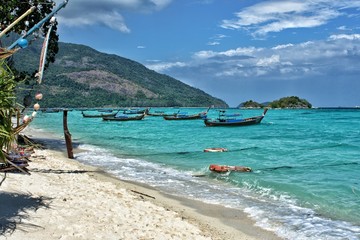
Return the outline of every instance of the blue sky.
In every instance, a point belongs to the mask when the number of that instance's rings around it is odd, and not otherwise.
[[[60,41],[87,45],[99,51],[114,54],[137,61],[158,72],[166,74],[204,91],[227,102],[232,107],[248,100],[260,102],[272,101],[287,96],[296,96],[307,99],[315,107],[336,106],[360,106],[360,0],[297,0],[290,1],[220,0],[69,0],[67,6],[56,15],[59,23],[58,30]]]

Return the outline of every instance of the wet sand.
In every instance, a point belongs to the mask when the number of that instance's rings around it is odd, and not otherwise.
[[[27,128],[24,133],[33,140],[45,144],[46,149],[36,149],[31,159],[29,168],[31,175],[8,173],[0,188],[0,239],[138,239],[222,239],[226,240],[257,239],[280,239],[272,233],[259,228],[241,211],[179,197],[168,195],[146,185],[121,180],[105,172],[101,169],[82,164],[66,157],[66,148],[63,140],[36,129]],[[5,176],[1,172],[0,181]],[[74,149],[75,159],[77,149]]]

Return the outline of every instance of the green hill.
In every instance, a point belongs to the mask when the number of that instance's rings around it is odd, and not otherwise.
[[[213,97],[201,90],[187,85],[176,79],[166,75],[158,73],[137,62],[115,55],[102,53],[83,45],[64,43],[59,42],[59,51],[56,57],[56,61],[50,65],[48,69],[44,72],[43,84],[39,85],[35,85],[32,95],[37,91],[43,92],[44,97],[41,103],[41,107],[121,107],[138,106],[149,107],[153,106],[164,107],[205,107],[213,105],[217,107],[227,107],[227,104],[221,100]],[[27,48],[20,51],[14,55],[15,65],[17,69],[33,73],[37,68],[39,59],[41,43],[36,43]],[[18,91],[19,101],[28,93],[25,91]]]
[[[238,105],[237,107],[240,108],[261,108],[263,107],[262,104],[259,103],[252,100],[251,100],[244,102]]]
[[[284,97],[274,101],[270,102],[260,103],[250,100],[242,103],[238,105],[238,108],[261,108],[265,107],[276,108],[310,108],[313,106],[308,101],[304,99],[300,99],[299,97],[295,96],[291,96],[289,97]]]
[[[274,101],[269,104],[269,107],[274,108],[312,108],[312,104],[310,104],[307,100],[303,99],[298,98],[300,97],[295,96],[291,96],[289,97],[285,97],[278,100]]]

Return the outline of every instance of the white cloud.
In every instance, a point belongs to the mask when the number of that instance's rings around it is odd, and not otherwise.
[[[220,43],[224,38],[229,37],[223,34],[216,34],[215,36],[211,37],[209,42],[206,44],[210,46],[220,45],[222,43]]]
[[[228,37],[229,36],[227,36],[223,34],[218,34],[214,37],[216,39],[220,39]]]
[[[345,26],[341,26],[337,28],[338,30],[345,31],[350,31],[353,29],[348,28]]]
[[[260,48],[250,47],[248,48],[240,48],[232,49],[225,51],[220,52],[208,51],[200,51],[194,54],[193,57],[196,59],[208,59],[216,57],[228,57],[245,56],[249,57],[250,56],[255,52],[257,51],[261,51],[262,49]]]
[[[347,0],[343,1],[331,0],[303,0],[287,1],[268,1],[255,4],[243,9],[235,14],[236,18],[223,20],[221,27],[228,29],[244,29],[251,32],[254,37],[263,37],[272,32],[279,32],[286,29],[299,28],[310,28],[320,26],[326,24],[330,21],[342,15],[346,14],[346,9],[356,8],[360,8],[360,0]]]
[[[220,42],[208,42],[209,43],[207,45],[211,46],[220,45]]]
[[[69,26],[80,26],[103,25],[115,30],[125,33],[129,33],[131,31],[122,15],[123,12],[128,11],[143,13],[147,13],[161,10],[170,4],[174,0],[100,0],[102,1],[94,0],[70,0],[64,10],[61,10],[57,16],[60,23]],[[61,0],[56,0],[57,5],[58,4],[64,1]]]
[[[217,53],[212,51],[200,51],[194,54],[194,58],[199,59],[206,59],[211,58],[217,55]]]
[[[284,45],[279,45],[272,48],[274,50],[282,49],[294,46],[293,44],[286,44]]]
[[[332,35],[327,40],[319,41],[310,41],[297,44],[287,44],[266,48],[257,48],[253,47],[230,49],[226,51],[200,51],[194,54],[192,59],[188,62],[162,63],[161,62],[148,66],[152,69],[172,75],[176,73],[183,72],[181,74],[188,72],[192,75],[200,74],[199,78],[218,78],[222,81],[227,78],[233,77],[244,78],[255,78],[261,76],[273,79],[283,80],[298,79],[314,76],[332,74],[331,72],[360,71],[360,34],[346,35],[343,34],[339,35]]]
[[[262,58],[257,61],[256,66],[263,66],[261,67],[269,66],[280,63],[280,56],[278,55],[273,55],[270,57],[266,58]]]
[[[163,72],[174,67],[185,67],[186,65],[186,63],[180,62],[176,62],[170,63],[172,62],[167,63],[161,62],[163,63],[146,64],[146,67],[155,71],[159,72]]]
[[[331,40],[343,39],[350,40],[360,40],[360,34],[348,34],[350,35],[344,34],[339,34],[337,35],[332,35],[328,38]]]

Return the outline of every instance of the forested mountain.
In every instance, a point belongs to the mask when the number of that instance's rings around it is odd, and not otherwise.
[[[83,45],[64,43],[59,42],[59,51],[56,57],[56,61],[49,66],[44,73],[43,83],[40,85],[34,85],[34,90],[31,91],[32,95],[38,91],[43,93],[44,97],[41,103],[41,107],[122,107],[138,106],[181,107],[208,106],[227,107],[227,104],[221,100],[213,97],[201,90],[194,88],[166,75],[158,73],[137,62],[115,55],[102,53],[91,48]],[[41,43],[37,43],[17,52],[14,56],[15,65],[17,69],[31,73],[37,70],[39,58]],[[21,90],[18,90],[19,100],[29,92]]]

